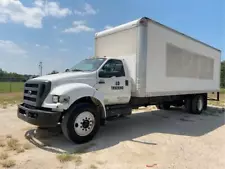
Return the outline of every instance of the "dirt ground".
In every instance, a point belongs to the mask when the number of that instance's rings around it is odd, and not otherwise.
[[[51,131],[41,130],[18,119],[16,115],[16,106],[0,110],[0,139],[5,145],[0,146],[0,153],[8,153],[9,157],[5,160],[14,160],[15,164],[11,168],[22,169],[78,169],[115,169],[119,168],[124,169],[142,169],[146,168],[163,169],[225,169],[225,141],[224,110],[220,110],[215,108],[210,108],[201,115],[188,114],[180,110],[176,109],[168,111],[158,110],[145,110],[139,111],[128,117],[122,118],[108,122],[107,125],[102,127],[94,140],[86,144],[78,145],[72,143],[66,140],[57,128]],[[12,138],[18,139],[19,144],[25,144],[29,143],[31,147],[23,152],[6,149],[9,145],[8,140]],[[67,161],[61,162],[58,157],[60,153],[70,153],[75,154],[76,158],[71,159]],[[4,159],[0,159],[0,164],[3,164]]]

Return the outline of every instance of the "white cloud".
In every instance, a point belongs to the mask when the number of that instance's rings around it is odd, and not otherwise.
[[[53,29],[57,29],[57,26],[53,26]]]
[[[59,18],[64,17],[71,14],[72,12],[67,8],[60,8],[59,3],[53,2],[47,2],[45,9],[45,12],[47,15]]]
[[[33,3],[38,7],[43,7],[44,5],[44,1],[42,0],[37,0]]]
[[[103,28],[106,29],[110,29],[114,27],[110,25],[109,25],[107,25]]]
[[[85,22],[86,21],[75,21],[72,23],[72,27],[68,28],[63,31],[65,33],[74,33],[87,32],[91,32],[95,30],[96,29],[87,26]]]
[[[5,15],[1,15],[0,13],[0,23],[6,23],[7,21],[7,17]]]
[[[17,54],[24,55],[28,52],[27,51],[23,49],[18,45],[11,41],[4,40],[0,40],[0,48],[1,52],[2,52],[13,54]]]
[[[89,15],[93,15],[97,14],[97,10],[94,9],[90,4],[86,3],[85,2],[84,9],[83,11],[78,10],[74,10],[74,14],[82,16]]]
[[[43,46],[39,44],[35,44],[36,47],[41,47],[45,49],[49,49],[50,47],[46,45]]]
[[[29,7],[24,6],[21,1],[15,0],[0,0],[0,23],[12,22],[17,23],[21,23],[25,25],[27,27],[37,28],[41,28],[42,26],[42,22],[44,17],[50,16],[58,18],[64,17],[71,14],[72,12],[67,8],[61,8],[59,3],[53,2],[45,2],[45,4],[43,0],[35,0],[33,4],[33,6]]]

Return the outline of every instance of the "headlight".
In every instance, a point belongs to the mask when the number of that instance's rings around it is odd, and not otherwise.
[[[59,96],[55,95],[53,95],[52,98],[52,102],[54,103],[58,103],[59,101]]]
[[[70,99],[70,97],[68,96],[63,95],[59,96],[57,95],[53,95],[52,98],[52,102],[55,103],[60,103],[58,102],[63,103],[68,103]]]

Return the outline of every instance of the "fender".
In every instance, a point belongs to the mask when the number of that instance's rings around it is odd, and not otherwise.
[[[69,84],[65,84],[55,87],[49,94],[43,103],[42,107],[51,108],[55,109],[58,111],[63,111],[68,109],[75,101],[84,97],[90,97],[95,99],[99,102],[100,102],[104,110],[104,115],[106,118],[106,114],[104,102],[104,97],[103,93],[100,92],[96,90],[96,89],[89,85],[81,83],[71,83]],[[52,97],[53,95],[64,96],[69,96],[70,98],[68,103],[52,103]]]

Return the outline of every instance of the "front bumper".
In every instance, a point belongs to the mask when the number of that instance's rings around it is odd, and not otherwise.
[[[18,104],[17,117],[20,119],[34,125],[42,127],[53,127],[57,126],[58,122],[59,122],[61,116],[61,112],[45,111],[46,110],[33,109],[25,107],[23,104],[20,104],[19,106]]]

